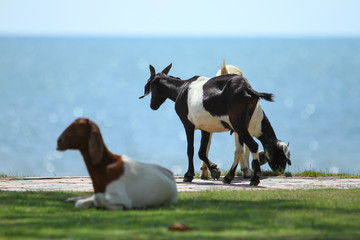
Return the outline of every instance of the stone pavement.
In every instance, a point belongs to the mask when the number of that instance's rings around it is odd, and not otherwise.
[[[260,178],[260,184],[256,187],[249,187],[250,179],[244,179],[240,177],[236,177],[231,184],[223,184],[221,180],[207,180],[195,179],[190,183],[186,183],[182,182],[182,177],[176,177],[177,186],[178,192],[195,191],[228,190],[252,190],[263,189],[267,190],[286,189],[309,189],[332,188],[341,189],[356,188],[360,188],[360,179],[344,179],[327,177],[315,178],[283,177],[264,177]],[[89,192],[93,191],[91,181],[89,177],[7,177],[5,178],[0,178],[0,190],[13,191],[82,191]]]

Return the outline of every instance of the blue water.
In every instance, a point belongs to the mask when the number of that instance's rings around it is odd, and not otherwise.
[[[172,61],[171,75],[186,79],[195,75],[214,76],[224,59],[230,64],[239,67],[256,90],[275,94],[275,103],[263,102],[263,107],[279,139],[290,143],[292,165],[288,170],[294,172],[306,169],[328,170],[334,172],[360,173],[360,165],[357,151],[360,141],[360,39],[162,39],[80,38],[28,38],[0,37],[0,173],[31,176],[63,176],[88,175],[79,151],[56,152],[56,139],[75,118],[82,116],[90,118],[99,125],[106,144],[111,151],[118,154],[125,154],[139,161],[157,163],[171,169],[178,174],[183,174],[187,168],[186,143],[184,129],[174,110],[174,103],[169,100],[157,111],[152,111],[149,106],[150,98],[139,100],[149,75],[148,65],[152,64],[159,72]],[[209,157],[223,169],[229,169],[233,160],[234,146],[233,137],[226,133],[218,133],[213,136]],[[200,133],[196,132],[195,148],[199,147]],[[195,154],[195,166],[198,170],[201,162]]]

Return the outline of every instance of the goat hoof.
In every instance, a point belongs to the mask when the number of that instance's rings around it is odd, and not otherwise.
[[[201,172],[201,179],[204,180],[208,180],[209,178],[208,174],[208,170],[207,167],[202,167],[200,168]]]
[[[226,184],[230,184],[231,182],[234,178],[234,176],[231,176],[227,175],[223,178],[222,182]]]
[[[250,186],[258,186],[260,182],[258,181],[251,181],[250,184]]]
[[[211,175],[214,180],[216,179],[217,181],[220,177],[221,173],[221,171],[217,169],[213,169],[212,171],[211,169]]]
[[[251,179],[250,184],[250,186],[258,186],[260,182],[260,181],[259,177],[255,176],[254,175]]]
[[[250,169],[247,167],[243,169],[241,169],[243,178],[251,178],[252,173]]]
[[[250,171],[248,172],[243,172],[242,176],[244,177],[242,178],[249,179],[252,177],[252,172]]]
[[[194,178],[194,174],[187,173],[184,175],[183,182],[192,182],[193,178]]]
[[[193,178],[191,177],[184,177],[183,180],[183,182],[192,182]]]

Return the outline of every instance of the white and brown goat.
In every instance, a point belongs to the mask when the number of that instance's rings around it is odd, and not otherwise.
[[[268,93],[260,93],[254,90],[245,78],[234,74],[224,75],[212,78],[196,76],[184,81],[179,78],[169,76],[168,73],[172,65],[171,64],[160,73],[156,74],[154,67],[150,65],[150,77],[145,86],[145,93],[141,98],[151,93],[151,101],[150,106],[153,110],[157,110],[168,97],[175,102],[175,109],[185,128],[187,139],[188,170],[184,176],[184,181],[192,181],[194,174],[193,158],[194,152],[194,129],[201,129],[201,144],[199,152],[199,158],[204,161],[211,173],[213,179],[219,179],[220,172],[216,164],[212,163],[208,158],[208,152],[210,145],[211,136],[213,132],[233,131],[235,134],[237,149],[243,150],[243,145],[246,144],[249,148],[253,156],[252,167],[254,172],[249,185],[259,185],[261,173],[258,149],[258,145],[251,136],[248,131],[249,122],[252,115],[260,98],[270,101],[272,100],[273,95]],[[228,183],[232,180],[226,176],[223,181]],[[282,162],[280,166],[286,166],[286,162]]]
[[[286,165],[280,165],[284,161],[291,165],[290,156],[290,151],[286,143],[278,140],[270,123],[262,108],[260,101],[258,101],[250,120],[248,130],[251,136],[259,139],[264,149],[259,155],[261,165],[268,163],[271,168],[275,171],[284,172]],[[249,149],[245,144],[245,151],[242,151],[236,148],[233,166],[226,177],[229,182],[234,178],[236,168],[239,162],[244,177],[251,177],[251,172],[249,168],[249,155],[250,153]],[[225,59],[222,65],[216,74],[216,76],[231,74],[236,74],[242,76],[244,75],[241,70],[234,66],[225,64]],[[208,178],[208,172],[206,164],[203,162],[200,168],[202,172],[201,177],[204,179]]]
[[[95,207],[109,209],[127,209],[151,207],[167,204],[175,204],[177,201],[177,194],[176,183],[172,174],[169,170],[157,165],[137,162],[124,155],[117,155],[113,154],[106,148],[101,135],[100,130],[96,124],[89,119],[79,118],[68,127],[65,130],[58,139],[57,150],[63,151],[69,149],[77,149],[81,152],[92,181],[95,195],[85,198],[76,199],[76,208],[82,208]]]

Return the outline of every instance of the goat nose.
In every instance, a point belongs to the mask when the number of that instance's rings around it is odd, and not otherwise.
[[[57,150],[62,150],[63,148],[63,146],[64,140],[62,136],[60,136],[57,141]]]

